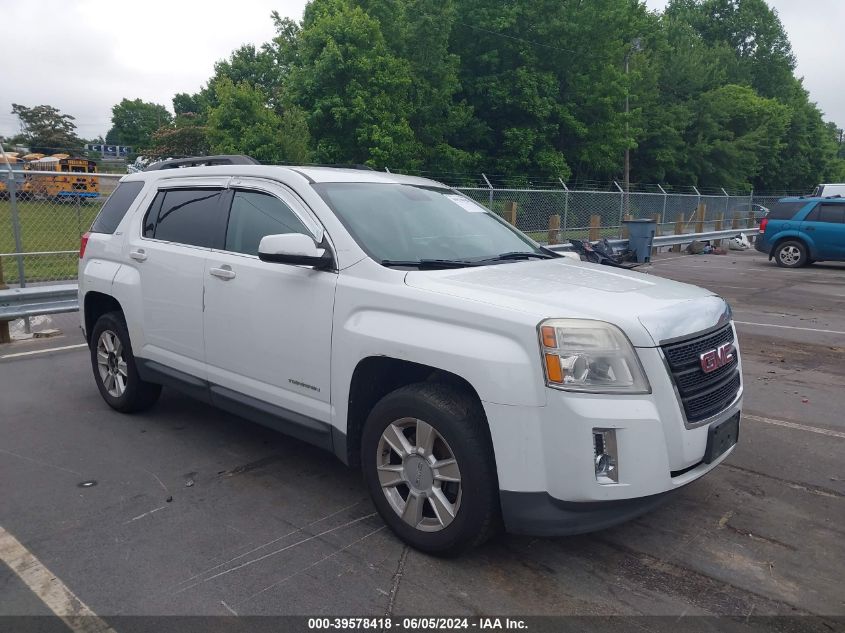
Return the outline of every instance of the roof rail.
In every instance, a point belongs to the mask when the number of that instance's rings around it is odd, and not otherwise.
[[[153,171],[178,168],[200,166],[235,165],[258,165],[260,162],[251,157],[244,155],[216,155],[212,156],[195,157],[176,159],[172,159],[156,162],[146,167],[143,171]]]
[[[317,167],[330,168],[349,169],[358,170],[375,171],[372,167],[362,164],[349,164],[338,163],[334,164],[321,164],[309,165],[305,167]]]

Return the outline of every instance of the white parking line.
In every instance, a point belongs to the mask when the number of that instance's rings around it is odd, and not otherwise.
[[[0,355],[0,359],[5,359],[14,358],[47,353],[57,351],[76,349],[87,347],[87,344],[75,344],[77,345],[72,345],[50,348],[29,351],[3,355]]]
[[[827,333],[832,334],[845,335],[845,331],[838,331],[823,329],[801,327],[784,325],[750,322],[735,320],[734,323],[738,324],[762,327],[766,327],[786,329],[805,331],[820,333]]]
[[[77,633],[115,633],[114,629],[101,619],[12,535],[0,526],[0,558],[29,588],[41,601],[73,631]]]
[[[804,431],[845,439],[845,432],[836,431],[828,429],[799,424],[787,421],[774,419],[747,414],[743,414],[741,419],[755,421],[784,427]]]

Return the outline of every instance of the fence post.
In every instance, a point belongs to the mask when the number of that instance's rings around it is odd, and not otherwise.
[[[692,187],[695,192],[697,196],[697,208],[701,203],[701,194],[697,187],[694,186]]]
[[[504,208],[505,218],[512,226],[516,227],[516,220],[517,202],[513,201],[506,201],[504,204]]]
[[[720,214],[716,219],[714,223],[714,230],[719,231],[723,230],[723,221],[726,214]],[[714,239],[712,245],[715,247],[721,247],[722,239]]]
[[[589,241],[597,241],[600,239],[601,219],[601,215],[591,215],[590,220],[589,236],[588,237]]]
[[[548,244],[553,245],[558,244],[558,240],[561,223],[561,217],[557,214],[549,216],[548,235]]]
[[[731,229],[736,229],[740,228],[740,218],[738,215],[734,215],[732,219],[732,224]]]
[[[622,232],[622,221],[624,214],[625,193],[622,187],[617,183],[619,182],[614,181],[614,185],[616,186],[620,193],[620,205],[618,226],[620,227],[619,234],[621,238]]]
[[[627,225],[622,224],[621,229],[621,239],[629,239],[629,233]],[[623,217],[623,221],[631,220],[634,217],[630,214],[625,214]]]
[[[489,189],[489,209],[494,212],[493,205],[493,195],[494,197],[493,187],[489,180],[486,176],[486,174],[482,173],[482,176],[487,185]]]
[[[748,216],[747,221],[747,228],[754,228],[756,225],[756,218],[755,214],[753,210],[751,210]]]
[[[685,223],[685,217],[683,213],[679,213],[676,220],[675,225],[675,235],[680,235],[684,233]],[[671,247],[671,251],[676,253],[680,252],[680,244],[676,244]]]
[[[563,226],[561,235],[561,239],[566,239],[568,222],[569,202],[569,197],[570,193],[568,188],[564,181],[560,177],[559,180],[565,191],[565,202],[563,218]]]
[[[663,199],[662,220],[658,223],[666,223],[666,211],[667,207],[668,195],[666,191],[662,187],[659,183],[658,186],[663,195]]]
[[[9,329],[9,321],[0,321],[0,344],[11,342],[11,339]],[[0,258],[0,290],[6,290],[8,287],[5,283],[3,271],[2,258]]]
[[[696,210],[696,232],[700,233],[704,232],[704,220],[706,212],[706,206],[700,202]]]
[[[11,169],[8,175],[8,188],[10,203],[10,209],[15,247],[18,275],[18,283],[21,288],[26,287],[25,270],[23,256],[23,246],[22,242],[20,220],[18,212],[17,203],[16,182]],[[31,326],[29,317],[24,317],[24,324],[26,334],[31,333]]]

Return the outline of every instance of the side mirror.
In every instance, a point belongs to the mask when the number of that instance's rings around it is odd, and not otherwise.
[[[306,235],[297,233],[264,236],[259,243],[258,254],[260,260],[267,262],[311,266],[320,269],[332,268],[334,262],[329,250],[317,246],[312,238]]]

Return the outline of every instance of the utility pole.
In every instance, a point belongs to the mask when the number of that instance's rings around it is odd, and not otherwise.
[[[626,213],[630,211],[629,197],[630,187],[630,151],[629,147],[630,143],[629,120],[630,108],[630,97],[629,68],[630,58],[632,54],[641,50],[641,42],[640,38],[636,38],[632,41],[630,50],[625,54],[625,74],[626,78],[625,97],[625,139],[624,164],[624,180],[625,202],[625,209]]]

